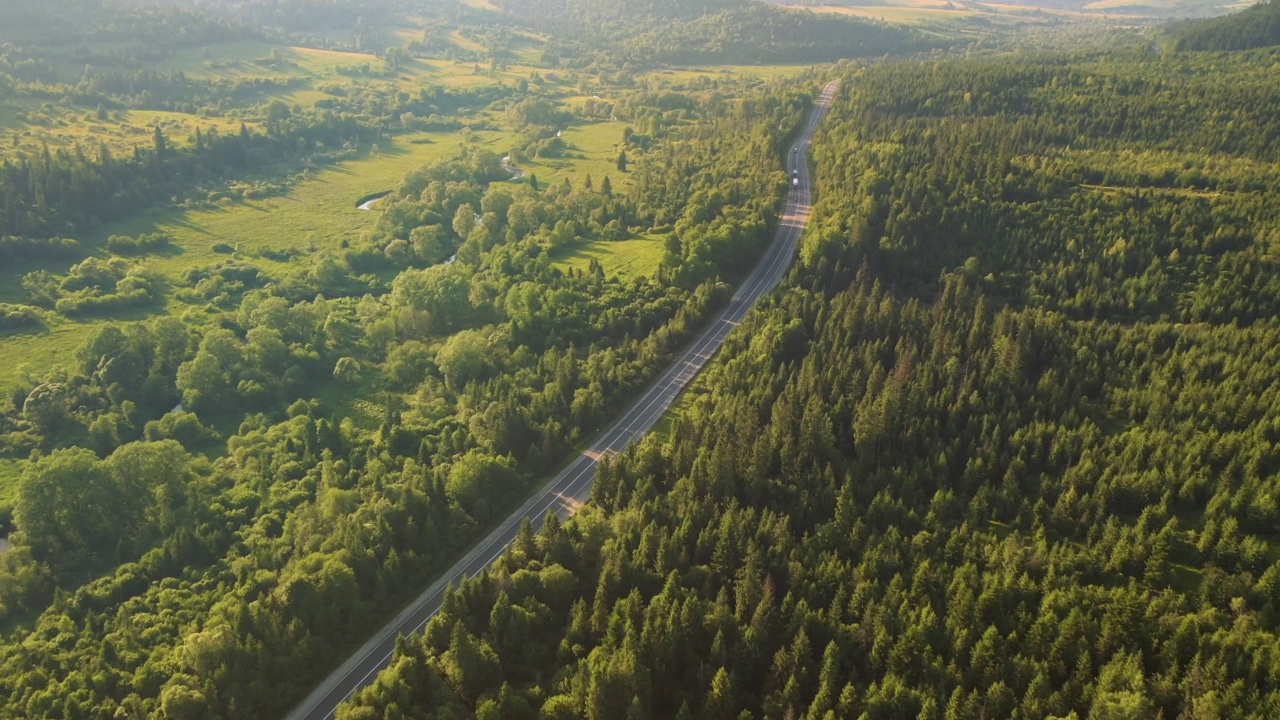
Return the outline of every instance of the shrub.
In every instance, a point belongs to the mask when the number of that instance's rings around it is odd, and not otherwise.
[[[136,238],[120,235],[111,235],[107,241],[107,247],[109,251],[118,255],[132,255],[158,252],[171,246],[173,238],[163,233],[142,234]]]
[[[38,309],[28,305],[16,305],[0,303],[0,330],[11,330],[35,328],[43,325],[43,319]]]

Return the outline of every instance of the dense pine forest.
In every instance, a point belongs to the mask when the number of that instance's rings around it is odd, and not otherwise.
[[[1204,51],[1214,50],[1224,51],[1260,48],[1280,44],[1280,4],[1273,0],[1264,0],[1240,12],[1210,21],[1190,22],[1174,28],[1172,34],[1175,50]]]
[[[1280,430],[1277,390],[1277,178],[1275,51],[1213,57],[1050,56],[875,66],[850,73],[813,152],[821,200],[788,286],[738,331],[670,426],[600,471],[591,507],[570,522],[523,534],[495,571],[463,584],[420,636],[402,640],[391,668],[338,714],[345,720],[372,718],[1270,718],[1280,713],[1280,566],[1274,549]]]

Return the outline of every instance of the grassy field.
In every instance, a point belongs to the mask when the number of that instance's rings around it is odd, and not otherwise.
[[[1093,17],[1088,14],[1064,10],[1008,4],[971,3],[946,0],[892,0],[883,4],[871,2],[845,5],[812,6],[813,11],[843,14],[894,23],[907,25],[970,23],[977,21],[998,25],[1008,25],[1026,23],[1042,23],[1069,17]]]
[[[617,158],[623,131],[630,124],[622,121],[604,121],[572,126],[563,131],[562,140],[567,148],[560,158],[519,158],[517,164],[528,172],[537,176],[539,184],[544,187],[567,177],[575,186],[584,181],[586,176],[590,174],[597,188],[607,174],[615,191],[621,191],[629,182],[628,176],[617,169]]]
[[[164,232],[174,237],[175,252],[143,258],[142,262],[175,282],[188,269],[225,260],[227,256],[213,253],[214,243],[228,243],[250,257],[263,250],[334,248],[344,239],[353,239],[377,221],[376,213],[356,209],[354,201],[363,196],[394,188],[408,171],[456,152],[462,140],[458,135],[418,135],[400,138],[380,152],[327,167],[294,185],[286,195],[258,200],[237,202],[218,209],[185,210],[169,208],[146,213],[126,222],[111,225],[82,240],[91,250],[101,251],[107,235]],[[51,315],[47,332],[0,335],[0,357],[15,358],[17,362],[0,360],[0,388],[22,377],[23,370],[45,370],[65,364],[84,341],[103,324],[146,317],[141,312],[138,316],[70,320]],[[23,302],[23,292],[18,281],[23,274],[39,269],[65,273],[68,263],[26,264],[0,269],[0,302]],[[505,150],[507,135],[495,133],[472,133],[472,142],[496,151]],[[252,262],[271,275],[292,271],[289,264],[252,256]],[[186,313],[192,307],[171,298],[167,306],[154,312]]]
[[[1143,15],[1156,17],[1187,16],[1196,17],[1218,15],[1230,11],[1242,9],[1254,3],[1225,2],[1221,0],[1138,0],[1097,0],[1084,6],[1088,11],[1103,11],[1120,8],[1129,13],[1139,12]]]
[[[384,61],[370,54],[277,45],[255,41],[240,41],[178,51],[164,58],[143,63],[142,68],[165,72],[180,71],[194,79],[229,81],[240,79],[273,79],[280,87],[255,99],[261,104],[275,98],[307,108],[333,96],[321,88],[348,87],[361,84],[410,92],[437,85],[450,88],[466,88],[515,83],[532,75],[536,68],[515,64],[493,74],[484,66],[440,60],[415,59],[407,61],[398,71],[388,74]],[[100,121],[94,109],[19,98],[5,98],[0,104],[0,159],[39,151],[46,146],[56,149],[79,145],[92,154],[104,142],[115,154],[130,152],[135,145],[149,146],[153,127],[159,125],[174,146],[187,145],[198,126],[203,131],[215,126],[221,133],[237,131],[242,121],[256,128],[257,110],[252,107],[229,110],[225,116],[200,116],[176,112],[112,110]],[[61,67],[60,76],[71,79],[84,68]],[[459,41],[481,47],[459,36]]]
[[[0,507],[11,507],[16,499],[18,483],[21,473],[22,461],[4,458],[0,458]]]
[[[0,373],[0,387],[5,387],[23,379],[26,373],[39,377],[53,368],[66,366],[74,360],[77,349],[84,343],[90,328],[88,324],[54,318],[46,331],[32,333],[19,333],[0,335]]]
[[[46,146],[53,148],[69,148],[78,144],[89,154],[96,154],[98,147],[104,143],[116,157],[131,153],[134,146],[150,147],[153,129],[157,124],[174,147],[188,146],[198,126],[203,132],[215,127],[222,134],[238,132],[242,120],[227,118],[210,118],[175,112],[142,110],[116,111],[109,113],[106,120],[100,120],[93,114],[83,110],[45,103],[40,104],[18,101],[10,108],[0,112],[0,156],[40,152]],[[251,127],[257,127],[257,123],[250,120],[246,123]]]
[[[714,66],[691,67],[656,70],[641,74],[641,77],[656,79],[677,86],[706,79],[731,79],[747,77],[754,77],[764,80],[770,80],[797,75],[809,69],[810,65],[718,65]]]
[[[895,0],[884,3],[868,2],[843,5],[832,5],[814,6],[809,9],[816,12],[841,14],[880,20],[903,24],[917,24],[925,22],[953,21],[991,14],[987,9],[947,0]]]
[[[654,276],[664,254],[664,242],[660,237],[643,236],[619,241],[596,241],[574,250],[555,260],[558,267],[586,269],[592,260],[598,261],[603,267],[606,273],[642,277]]]
[[[99,235],[162,232],[172,235],[182,253],[155,256],[148,264],[172,277],[188,267],[218,260],[210,248],[215,243],[227,243],[247,253],[268,250],[335,248],[343,239],[351,240],[375,222],[377,214],[357,209],[354,202],[362,196],[393,189],[408,171],[456,153],[463,143],[458,135],[422,134],[397,138],[394,144],[382,143],[379,152],[324,168],[294,185],[286,195],[258,200],[239,201],[217,209],[188,211],[167,209],[142,215],[131,221],[108,229]],[[472,133],[473,143],[499,150],[504,136],[498,133]]]

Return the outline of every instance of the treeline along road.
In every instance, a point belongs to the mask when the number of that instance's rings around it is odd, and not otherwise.
[[[524,518],[529,518],[536,532],[549,511],[565,519],[589,499],[598,460],[620,451],[650,430],[690,381],[721,346],[728,335],[760,299],[780,281],[795,255],[810,212],[810,179],[805,150],[830,105],[839,81],[826,84],[810,117],[787,159],[789,171],[795,179],[775,239],[726,307],[686,350],[597,440],[479,543],[327,678],[288,716],[286,720],[319,720],[333,717],[339,704],[370,681],[391,659],[398,636],[419,632],[440,607],[448,587],[484,571],[516,537]]]

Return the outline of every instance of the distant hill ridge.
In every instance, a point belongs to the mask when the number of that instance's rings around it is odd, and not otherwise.
[[[633,62],[684,63],[711,62],[746,63],[816,62],[918,51],[938,44],[919,33],[866,20],[778,7],[756,0],[636,0],[493,0],[493,4],[514,19],[582,50],[606,51],[609,57]]]

